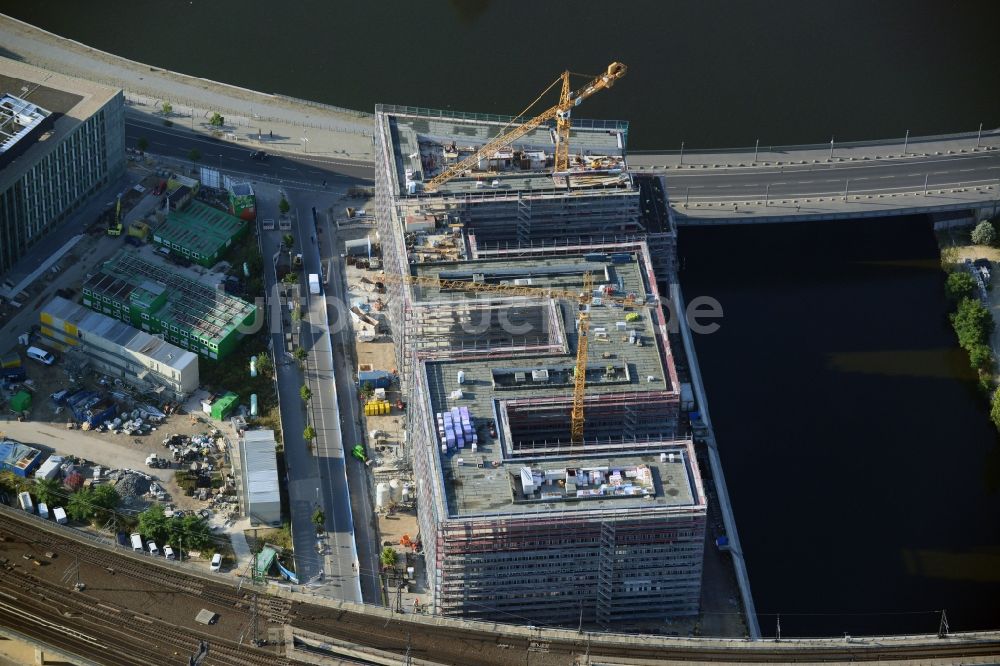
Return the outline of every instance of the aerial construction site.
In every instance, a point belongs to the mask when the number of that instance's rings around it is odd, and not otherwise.
[[[383,105],[376,110],[376,202],[391,328],[404,390],[409,400],[407,431],[417,485],[420,529],[434,609],[442,614],[521,622],[610,624],[698,614],[708,502],[683,413],[682,394],[659,287],[673,278],[676,234],[669,220],[646,211],[640,201],[659,184],[633,176],[627,165],[627,122],[571,120],[570,109],[625,75],[625,66],[617,63],[573,93],[564,73],[559,104],[537,115],[512,118]]]

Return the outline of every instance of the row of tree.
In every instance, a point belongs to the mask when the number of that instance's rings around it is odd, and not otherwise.
[[[210,527],[205,519],[195,514],[189,514],[167,517],[162,505],[156,504],[143,511],[139,516],[137,531],[148,540],[152,540],[160,544],[169,544],[179,549],[198,550],[205,550],[213,544],[213,536]]]
[[[8,470],[0,473],[0,489],[13,494],[27,491],[38,501],[51,507],[64,506],[68,517],[72,520],[102,526],[112,523],[115,529],[127,529],[134,523],[134,519],[122,515],[117,512],[121,499],[113,485],[86,486],[76,485],[73,473],[63,481],[54,478],[31,480],[15,475]],[[156,504],[139,514],[137,529],[142,536],[157,542],[191,550],[206,550],[212,546],[214,538],[206,520],[195,514],[167,517],[162,505]]]

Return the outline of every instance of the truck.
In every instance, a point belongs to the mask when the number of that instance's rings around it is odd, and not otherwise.
[[[162,468],[169,467],[170,462],[163,458],[158,457],[155,453],[148,456],[145,462],[147,466],[155,468]]]
[[[320,285],[319,274],[311,273],[308,275],[309,293],[315,295],[321,293],[320,289]]]
[[[21,509],[30,513],[34,513],[34,505],[31,498],[30,494],[27,492],[22,492],[18,494],[18,502]]]

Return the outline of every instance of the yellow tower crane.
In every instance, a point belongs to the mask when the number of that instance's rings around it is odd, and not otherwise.
[[[559,103],[527,121],[500,134],[492,139],[475,153],[453,165],[425,183],[424,191],[433,191],[451,179],[469,170],[478,164],[481,159],[487,159],[546,122],[556,119],[555,173],[566,172],[569,167],[569,140],[572,108],[578,105],[598,91],[612,87],[616,81],[625,75],[627,68],[624,64],[615,61],[609,65],[604,73],[593,78],[591,82],[575,91],[570,90],[570,71],[565,71],[552,85],[561,81],[562,85]]]
[[[593,275],[588,271],[583,274],[583,287],[581,292],[543,287],[533,287],[505,284],[491,284],[438,278],[429,276],[402,275],[382,273],[377,280],[384,282],[397,282],[433,287],[444,290],[457,290],[475,293],[484,293],[505,296],[521,296],[560,299],[576,302],[578,306],[578,335],[576,359],[574,370],[574,389],[571,416],[571,441],[574,446],[582,446],[584,434],[584,406],[589,336],[589,307],[593,300]],[[602,298],[607,302],[614,302],[624,306],[655,307],[653,303],[639,303],[632,296],[620,297],[610,296]]]

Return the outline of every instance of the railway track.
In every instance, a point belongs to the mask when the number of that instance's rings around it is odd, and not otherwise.
[[[0,526],[7,547],[20,546],[37,552],[40,545],[59,553],[55,561],[40,555],[27,560],[4,558],[0,563],[0,607],[0,621],[20,631],[31,628],[31,634],[53,645],[102,663],[117,664],[186,664],[190,656],[198,653],[203,642],[208,646],[208,653],[203,662],[206,666],[268,666],[274,664],[288,664],[287,660],[272,653],[168,622],[91,595],[86,590],[76,591],[69,584],[56,583],[39,575],[33,561],[45,562],[41,566],[56,568],[59,561],[68,569],[78,557],[80,562],[86,561],[103,567],[106,558],[92,557],[85,560],[77,548],[65,548],[66,544],[57,537],[50,539],[36,533],[25,535],[23,530],[9,530],[7,523]],[[170,581],[169,590],[246,612],[244,600],[233,593],[218,592],[207,594],[204,588],[182,578]],[[162,583],[162,572],[133,571],[116,559],[113,566],[103,568],[119,576],[133,577],[145,583]],[[259,604],[258,615],[266,622],[268,613],[286,612],[290,605],[285,599],[273,599],[267,604]]]
[[[654,664],[673,661],[774,663],[891,661],[902,662],[995,661],[1000,652],[1000,638],[996,633],[958,634],[948,638],[911,641],[891,638],[876,641],[792,640],[780,643],[650,638],[627,643],[624,637],[537,631],[526,637],[523,630],[477,623],[464,626],[430,624],[411,617],[338,609],[263,593],[257,594],[257,614],[263,625],[284,625],[365,647],[454,666],[528,663],[537,666]],[[137,610],[101,599],[98,591],[69,592],[70,584],[48,581],[28,564],[19,562],[10,568],[0,566],[0,622],[66,650],[105,664],[184,664],[205,640],[211,644],[205,665],[287,664],[289,659],[192,628],[178,626]],[[251,614],[253,594],[222,582],[216,583],[184,571],[89,543],[85,536],[50,526],[35,525],[34,520],[0,508],[0,538],[14,541],[36,553],[45,549],[137,581],[137,590],[147,587],[151,599],[161,592],[232,610],[226,614],[243,623]],[[28,622],[18,615],[29,612]]]

